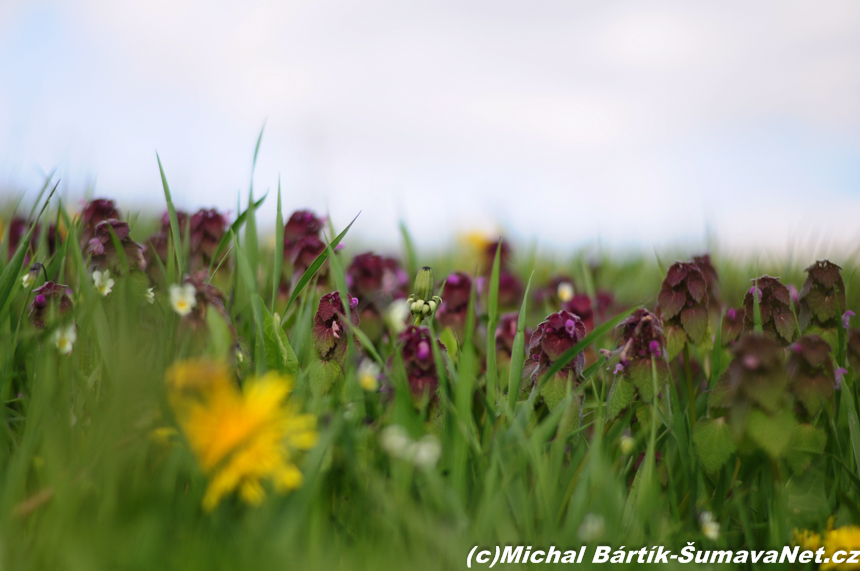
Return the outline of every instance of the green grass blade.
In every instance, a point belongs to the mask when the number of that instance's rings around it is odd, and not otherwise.
[[[182,242],[176,209],[174,205],[169,187],[158,153],[156,153],[164,193],[167,204],[169,218],[173,245],[173,251],[176,258],[180,276],[184,268],[182,257],[181,246]]]
[[[14,254],[0,276],[0,315],[3,314],[7,303],[12,293],[25,259],[37,223],[47,207],[60,181],[57,181],[41,208],[37,217],[32,220],[30,227],[27,233],[20,242]]]
[[[238,235],[238,234],[248,215],[248,211],[246,210],[240,213],[235,221],[231,225],[228,232],[223,236],[210,263],[210,274],[217,261],[220,263],[219,259],[225,251],[231,241],[230,232]],[[259,209],[260,207],[268,196],[268,191],[263,197],[254,203],[254,210]]]
[[[323,264],[328,256],[329,250],[328,248],[318,256],[305,272],[296,285],[287,303],[281,323],[285,322],[290,308],[299,295],[311,280],[315,274]],[[338,246],[358,217],[358,214],[349,225],[331,242],[330,247],[332,251]]]
[[[509,374],[508,391],[508,402],[509,408],[513,411],[517,401],[521,382],[525,356],[525,324],[527,313],[527,302],[534,273],[533,271],[527,283],[523,300],[519,312],[517,326],[517,331],[513,342]]]
[[[259,249],[256,216],[253,195],[253,189],[251,189],[249,193],[248,209],[247,207],[248,215],[246,221],[244,244],[246,255],[252,274],[256,278],[258,273]]]
[[[280,284],[283,263],[284,241],[284,228],[285,228],[282,211],[281,181],[279,176],[278,186],[277,209],[275,231],[275,240],[273,266],[273,287],[271,305],[271,311],[274,312]]]
[[[494,259],[489,286],[488,303],[488,310],[487,341],[486,352],[487,356],[486,363],[486,383],[488,400],[493,405],[496,400],[497,374],[496,351],[496,345],[494,335],[498,320],[498,301],[500,266],[500,256],[502,241],[499,239]]]

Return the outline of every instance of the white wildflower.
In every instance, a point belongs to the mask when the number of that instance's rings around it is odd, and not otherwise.
[[[360,385],[365,391],[374,392],[378,389],[379,385],[378,377],[380,373],[380,367],[372,361],[368,360],[363,360],[358,369],[358,380]]]
[[[196,288],[191,284],[182,284],[184,285],[171,284],[169,293],[171,305],[175,312],[183,317],[189,314],[197,304],[196,293]]]
[[[720,524],[714,520],[712,512],[705,511],[700,516],[700,520],[703,534],[709,539],[715,541],[719,538],[720,530]]]
[[[573,298],[575,293],[573,284],[569,282],[563,282],[558,285],[557,290],[557,294],[560,300],[565,303],[569,301]]]
[[[605,529],[605,521],[603,516],[590,513],[585,516],[585,517],[578,529],[578,538],[584,543],[600,541],[603,537]]]
[[[407,432],[402,426],[396,425],[390,425],[383,430],[381,436],[381,444],[384,450],[393,457],[400,458],[404,458],[408,448],[412,442]]]
[[[430,468],[435,467],[441,455],[442,449],[439,441],[434,435],[426,435],[418,441],[411,444],[407,449],[406,454],[411,460],[414,465],[419,468]]]
[[[407,326],[406,322],[411,314],[409,303],[404,299],[400,299],[392,301],[385,313],[384,318],[389,328],[395,335],[405,330]]]
[[[59,353],[63,355],[67,355],[71,353],[76,339],[76,328],[74,323],[72,323],[67,326],[61,326],[56,330],[54,332],[52,338],[54,344],[57,348]]]
[[[115,283],[114,279],[110,278],[110,271],[106,270],[103,272],[95,270],[92,275],[94,284],[97,291],[103,298],[110,294]]]

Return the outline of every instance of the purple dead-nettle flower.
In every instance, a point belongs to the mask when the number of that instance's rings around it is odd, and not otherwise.
[[[222,239],[226,233],[228,225],[226,217],[215,209],[201,209],[191,216],[189,225],[190,237],[190,249],[193,256],[199,259],[201,263],[207,266],[212,262]]]
[[[688,339],[692,342],[698,344],[707,340],[709,336],[708,303],[707,283],[702,272],[695,263],[675,262],[668,270],[657,299],[656,314],[661,318],[669,340],[669,357],[673,358]]]
[[[799,292],[794,284],[788,284],[787,287],[789,291],[790,297],[793,304],[799,304]]]
[[[414,398],[419,399],[423,398],[426,393],[432,401],[436,399],[436,390],[438,386],[438,376],[432,349],[433,339],[428,328],[410,326],[398,335],[397,342],[400,349],[410,389]],[[437,340],[437,345],[440,351],[446,351],[444,344]]]
[[[569,312],[562,310],[547,317],[545,321],[541,322],[532,334],[528,346],[529,361],[524,368],[524,379],[530,379],[533,383],[537,383],[541,377],[563,353],[578,343],[586,334],[585,326],[579,317]],[[566,381],[569,374],[572,374],[575,382],[579,382],[585,363],[584,353],[580,353],[561,370],[559,374]]]
[[[298,239],[303,237],[310,236],[318,237],[325,224],[325,219],[316,216],[312,211],[306,210],[298,210],[291,215],[286,224],[284,230],[284,241],[285,251],[289,250]]]
[[[693,261],[702,273],[707,285],[708,302],[709,308],[713,311],[719,311],[720,305],[720,299],[719,278],[708,253],[703,255],[694,257]]]
[[[623,373],[625,369],[624,365],[620,362],[618,363],[617,363],[614,370],[614,374],[619,374]]]
[[[462,336],[467,315],[472,287],[472,280],[470,276],[462,272],[457,272],[450,275],[445,282],[441,305],[436,313],[436,317],[442,327],[451,327],[458,335]]]
[[[112,235],[113,233],[122,246],[130,270],[146,270],[146,261],[143,255],[143,247],[129,237],[130,230],[128,223],[112,219],[100,223],[94,228],[93,235],[87,245],[86,254],[90,256],[90,270],[102,270],[111,269],[115,275],[122,269]]]
[[[786,367],[790,380],[790,389],[807,414],[808,419],[814,417],[821,409],[823,403],[832,405],[835,373],[830,353],[830,345],[817,335],[804,335],[791,345]]]
[[[289,252],[285,249],[285,255],[289,254],[289,260],[293,269],[294,280],[300,278],[316,259],[321,254],[326,250],[326,244],[316,236],[310,235],[298,238],[292,246]],[[327,276],[327,266],[323,266],[320,270],[321,277]]]
[[[320,359],[325,361],[334,360],[342,366],[346,358],[348,346],[347,322],[341,297],[339,292],[333,292],[322,296],[316,313],[313,322],[312,334],[315,348]],[[356,311],[350,311],[349,321],[355,326],[359,326],[359,317]],[[353,303],[354,297],[350,296],[349,301],[350,308],[354,307]],[[354,340],[356,350],[361,350],[356,338]]]
[[[562,305],[563,309],[580,317],[588,332],[594,330],[594,311],[591,298],[585,294],[577,294]]]
[[[744,312],[743,308],[729,308],[724,315],[721,324],[721,341],[724,346],[730,345],[738,339],[743,331],[744,325]]]
[[[72,309],[73,305],[71,298],[72,290],[67,286],[49,281],[38,288],[34,289],[32,293],[34,297],[31,303],[29,313],[32,323],[39,329],[44,328],[46,319],[53,317],[60,317],[66,314]]]
[[[744,296],[744,331],[754,331],[754,306],[753,291],[758,291],[759,307],[763,331],[773,336],[784,346],[792,342],[797,333],[797,324],[791,308],[790,294],[786,286],[782,284],[778,278],[765,275],[754,280],[753,288]]]
[[[748,290],[748,294],[753,295],[757,295],[758,300],[759,304],[762,300],[762,291],[756,287],[754,286]]]
[[[850,328],[850,321],[851,317],[855,316],[854,312],[850,310],[846,310],[842,315],[842,327],[846,330]]]
[[[366,252],[355,257],[347,270],[347,284],[358,298],[362,308],[370,308],[380,315],[392,300],[406,297],[409,284],[409,276],[400,266],[395,259]]]
[[[839,390],[844,379],[844,375],[848,372],[845,368],[840,367],[835,370],[834,374],[835,382],[835,389]]]
[[[776,338],[772,335],[756,333],[749,333],[742,336],[733,346],[731,350],[733,358],[725,372],[716,382],[709,397],[710,414],[712,418],[728,415],[728,421],[737,431],[736,438],[744,434],[751,409],[770,416],[776,415],[791,407],[793,400],[789,391],[789,378],[783,360],[784,353]],[[767,288],[762,288],[767,301]],[[756,438],[750,440],[755,442]]]
[[[512,354],[515,337],[517,332],[518,316],[518,312],[512,312],[501,315],[495,333],[496,346],[498,354],[510,358]],[[530,337],[530,332],[524,331],[526,340]]]
[[[635,311],[615,328],[620,331],[620,361],[622,366],[621,371],[616,366],[616,372],[622,372],[626,380],[632,382],[641,398],[646,402],[650,402],[653,395],[652,360],[654,361],[658,374],[662,378],[668,374],[668,366],[665,359],[661,359],[666,342],[660,318],[646,309],[640,308]]]
[[[823,328],[837,328],[843,312],[847,309],[844,283],[839,266],[823,259],[806,268],[807,276],[799,295],[799,309],[798,318],[803,329],[812,324]]]
[[[121,216],[113,201],[108,199],[95,199],[86,204],[81,214],[81,241],[82,247],[86,247],[90,240],[93,236],[96,228],[101,222],[109,220],[119,220]]]

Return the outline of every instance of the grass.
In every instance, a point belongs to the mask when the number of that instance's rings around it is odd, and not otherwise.
[[[643,418],[639,402],[613,419],[606,408],[615,375],[597,349],[617,348],[613,326],[636,306],[652,307],[665,272],[653,257],[587,260],[583,252],[571,252],[563,263],[537,257],[518,261],[517,273],[532,291],[557,272],[572,276],[589,290],[610,290],[616,297],[615,312],[560,358],[540,383],[549,382],[577,354],[588,351],[587,367],[552,407],[537,390],[519,390],[527,332],[555,309],[528,297],[520,307],[499,308],[499,254],[489,276],[489,296],[473,291],[464,332],[458,337],[425,320],[449,345],[446,352],[433,347],[440,382],[436,399],[414,402],[394,336],[349,328],[350,353],[330,389],[315,395],[309,376],[315,356],[312,322],[321,294],[348,290],[349,230],[359,217],[339,232],[287,295],[277,291],[292,270],[279,249],[271,250],[258,237],[254,198],[218,244],[213,281],[229,301],[225,309],[236,334],[210,316],[202,328],[190,329],[171,307],[167,289],[191,268],[187,232],[181,226],[162,170],[169,220],[169,255],[163,266],[144,273],[117,270],[114,290],[104,298],[96,293],[79,242],[80,218],[69,212],[65,240],[49,255],[44,232],[34,253],[22,245],[3,265],[0,284],[0,504],[0,555],[5,569],[35,569],[462,569],[472,547],[515,544],[576,549],[583,543],[633,547],[659,544],[677,550],[691,540],[701,548],[782,550],[795,527],[823,530],[832,515],[838,526],[860,522],[860,433],[853,371],[846,376],[832,413],[825,411],[811,421],[827,435],[825,449],[813,451],[808,469],[798,470],[756,448],[735,451],[715,473],[704,470],[694,439],[695,425],[709,417],[707,388],[732,359],[726,348],[690,346],[662,377],[654,363],[651,381],[654,398]],[[298,459],[305,483],[290,494],[269,493],[260,507],[230,497],[210,514],[200,508],[207,481],[183,435],[164,439],[162,429],[178,426],[163,382],[170,363],[195,355],[233,359],[239,337],[253,375],[296,365],[294,400],[319,419],[319,444]],[[34,328],[28,316],[32,295],[20,280],[34,260],[44,262],[49,279],[71,286],[77,338],[71,355],[59,355],[50,339],[58,316],[44,329]],[[715,256],[726,305],[738,307],[753,278],[768,272],[800,287],[805,264],[765,261],[749,264]],[[438,464],[423,468],[389,454],[380,443],[383,429],[392,424],[402,425],[415,440],[432,433],[442,445]],[[431,264],[437,276],[476,267],[477,260],[460,250],[425,260],[403,224],[404,258],[410,269]],[[493,331],[503,309],[520,313],[513,360],[498,354],[486,330]],[[364,391],[359,384],[360,357],[377,360],[392,392]],[[860,308],[860,285],[852,264],[844,263],[849,308]],[[712,512],[721,529],[716,541],[702,535],[701,513]],[[62,220],[66,215],[51,201],[41,220]],[[148,221],[137,221],[131,235],[143,242]],[[155,304],[145,303],[142,292],[155,283]],[[602,522],[589,539],[586,520]],[[285,226],[280,212],[275,227]]]

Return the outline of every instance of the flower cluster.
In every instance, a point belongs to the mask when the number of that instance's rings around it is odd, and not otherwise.
[[[649,311],[639,308],[617,326],[620,331],[620,346],[619,361],[614,370],[619,376],[613,386],[609,400],[613,415],[618,413],[621,409],[634,400],[634,390],[644,402],[651,402],[653,395],[652,357],[661,379],[667,374],[668,368],[666,361],[662,358],[666,342],[659,317]]]
[[[668,270],[657,299],[657,313],[662,319],[667,331],[669,345],[668,349],[670,358],[677,354],[688,339],[697,344],[705,342],[709,336],[707,280],[695,262],[675,262]]]
[[[809,417],[814,417],[821,409],[823,404],[828,404],[832,402],[835,385],[835,374],[831,357],[829,344],[817,335],[804,335],[789,347],[790,351],[786,366],[790,380],[790,387],[795,397]]]
[[[799,294],[799,313],[798,317],[802,328],[806,329],[811,323],[823,328],[832,328],[840,325],[840,317],[846,310],[846,302],[845,287],[841,272],[841,268],[827,260],[817,262],[805,269],[808,275]]]
[[[120,212],[113,201],[108,199],[94,199],[87,203],[81,214],[81,236],[80,236],[82,248],[86,248],[90,240],[94,237],[95,229],[100,223],[110,220],[119,220],[121,216]]]
[[[536,385],[557,359],[583,339],[586,334],[585,326],[581,319],[569,312],[562,310],[549,316],[537,326],[530,338],[528,346],[528,356],[523,372],[523,379],[529,381],[524,388]],[[571,378],[575,386],[580,382],[585,363],[585,354],[579,353],[561,369],[544,390],[544,397],[551,406],[560,401],[566,391],[568,379]]]
[[[32,291],[33,299],[30,305],[29,315],[34,326],[40,329],[44,328],[46,324],[46,319],[50,316],[62,317],[72,309],[73,305],[71,297],[72,291],[68,286],[48,281],[40,287]]]
[[[779,278],[765,275],[752,281],[754,286],[745,294],[744,301],[745,316],[744,321],[744,331],[750,331],[754,330],[754,295],[757,296],[763,331],[775,337],[783,346],[789,344],[797,334],[797,323],[791,308],[791,300],[790,293],[787,287],[781,283]]]
[[[461,272],[456,272],[449,275],[445,283],[441,305],[436,313],[436,318],[443,327],[451,327],[462,339],[472,288],[472,279],[468,274]]]
[[[284,229],[284,257],[292,266],[294,280],[301,276],[319,255],[326,249],[326,244],[320,239],[320,234],[325,224],[325,220],[316,216],[313,212],[306,210],[300,210],[293,213],[288,220]]]
[[[410,389],[415,399],[421,399],[428,395],[434,401],[439,381],[432,347],[433,339],[428,328],[409,326],[398,336],[397,343],[400,349]],[[437,345],[440,351],[446,351],[446,346],[437,340]]]
[[[261,503],[266,494],[263,483],[268,480],[277,492],[285,492],[300,487],[303,477],[294,460],[295,452],[312,448],[317,443],[316,419],[313,415],[299,414],[288,398],[292,390],[292,380],[272,372],[258,379],[247,381],[240,390],[225,365],[206,361],[185,361],[174,364],[167,372],[169,400],[188,442],[209,482],[202,503],[204,510],[212,512],[226,495],[237,492],[244,502],[254,505]]]
[[[211,209],[201,209],[192,215],[180,211],[176,212],[179,232],[182,240],[188,242],[189,263],[192,271],[201,271],[211,265],[221,242],[227,231],[228,224],[225,216],[213,208]],[[160,229],[147,240],[149,256],[158,256],[165,265],[169,255],[168,246],[171,236],[171,228],[169,212],[162,214]]]
[[[145,270],[147,264],[143,254],[143,247],[130,238],[130,229],[128,224],[115,219],[110,219],[98,223],[95,227],[86,248],[86,254],[90,256],[91,270],[107,270],[112,267],[115,272],[121,269],[120,256],[116,248],[114,237],[120,244],[126,260],[131,270]]]
[[[333,292],[322,296],[319,303],[318,309],[314,317],[312,332],[315,346],[318,356],[323,360],[333,360],[343,365],[347,352],[347,327],[343,303],[339,292]],[[349,301],[350,309],[350,321],[356,328],[359,324],[359,316],[354,310],[359,302],[356,298],[350,297]],[[357,349],[359,342],[355,341]]]

